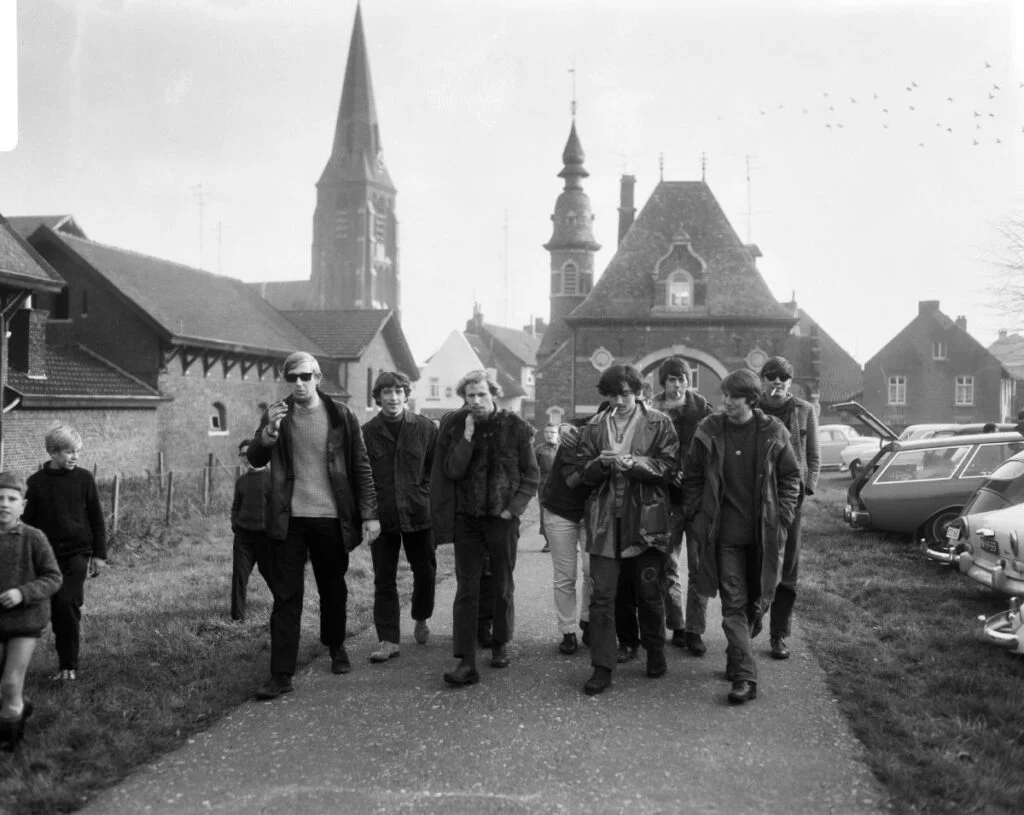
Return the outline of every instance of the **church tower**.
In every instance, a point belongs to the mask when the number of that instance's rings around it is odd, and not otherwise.
[[[398,224],[395,212],[396,191],[384,162],[360,8],[357,4],[332,151],[317,186],[317,200],[313,229],[311,291],[312,307],[316,309],[400,309],[400,283],[398,257]]]
[[[574,117],[570,133],[562,155],[563,168],[558,175],[565,180],[564,189],[557,199],[552,217],[553,229],[551,239],[543,246],[551,255],[550,278],[550,316],[548,333],[552,334],[550,341],[545,337],[544,345],[549,352],[554,349],[558,337],[568,332],[563,318],[585,300],[593,285],[594,253],[601,248],[594,238],[592,228],[594,219],[589,198],[582,188],[582,180],[590,175],[583,166],[585,155],[578,136]]]

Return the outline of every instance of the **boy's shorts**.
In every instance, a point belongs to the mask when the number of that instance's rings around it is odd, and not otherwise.
[[[21,638],[40,638],[42,634],[42,630],[32,630],[20,632],[16,630],[11,631],[0,631],[0,644],[5,644],[11,640]]]

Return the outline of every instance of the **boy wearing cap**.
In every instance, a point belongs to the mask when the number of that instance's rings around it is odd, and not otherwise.
[[[13,472],[1,472],[0,477],[0,674],[0,746],[11,751],[22,738],[26,722],[32,711],[32,705],[22,697],[25,675],[39,637],[49,620],[50,610],[46,599],[54,594],[61,586],[61,573],[50,545],[42,532],[21,522],[20,517],[24,508],[25,482]]]
[[[79,664],[81,608],[84,602],[84,585],[87,574],[98,575],[107,556],[104,518],[95,482],[89,470],[76,467],[83,442],[78,432],[69,425],[57,424],[45,435],[45,446],[52,460],[28,478],[23,521],[41,530],[49,540],[63,576],[63,583],[59,591],[51,597],[51,619],[60,668],[52,677],[59,681],[76,680]]]

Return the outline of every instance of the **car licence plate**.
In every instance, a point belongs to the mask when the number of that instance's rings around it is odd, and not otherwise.
[[[991,553],[998,554],[999,548],[997,541],[992,539],[982,538],[980,541],[980,545],[983,550]]]
[[[949,541],[958,541],[960,538],[960,527],[953,525],[947,526],[946,536]]]

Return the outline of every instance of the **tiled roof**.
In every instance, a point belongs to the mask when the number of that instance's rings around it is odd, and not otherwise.
[[[848,401],[863,391],[863,371],[859,363],[849,354],[817,323],[803,310],[795,307],[791,302],[784,305],[794,308],[798,319],[799,334],[787,337],[784,355],[795,366],[798,380],[812,370],[811,355],[810,351],[812,326],[816,327],[819,347],[819,401],[823,404],[832,404],[836,402]]]
[[[485,323],[483,327],[494,339],[502,344],[512,354],[526,365],[536,366],[536,355],[541,343],[541,336],[521,330]]]
[[[221,345],[228,344],[271,354],[286,354],[297,349],[323,355],[323,350],[241,281],[169,261],[59,233],[51,233],[105,278],[171,337],[184,342]]]
[[[19,234],[7,220],[0,216],[0,285],[33,290],[57,291],[63,288],[64,281],[36,251]]]
[[[9,219],[10,223],[21,236],[26,239],[37,229],[41,226],[46,226],[55,231],[59,231],[83,238],[87,237],[71,215],[21,216],[14,216]]]
[[[304,310],[312,304],[312,284],[310,280],[270,281],[246,284],[279,311]]]
[[[342,310],[282,310],[281,314],[324,349],[329,355],[345,358],[359,358],[393,313],[389,310],[346,309]]]
[[[1024,379],[1024,337],[1017,333],[1003,335],[988,347],[988,351],[995,356],[1015,379]]]
[[[490,368],[496,370],[496,378],[504,393],[504,398],[509,398],[526,395],[526,391],[522,387],[517,379],[508,373],[497,357],[488,346],[486,340],[475,334],[464,333],[463,335],[485,368]]]
[[[167,399],[157,391],[81,345],[47,346],[45,366],[46,379],[29,378],[25,372],[9,367],[6,385],[12,391],[23,397],[27,403],[33,398],[66,398],[85,397],[90,399],[139,400],[158,402]]]
[[[784,321],[792,317],[774,298],[744,245],[735,232],[708,186],[703,182],[660,182],[618,248],[616,253],[588,296],[571,314],[569,319],[592,318],[664,319],[674,322],[684,322],[695,317],[748,317]],[[670,251],[674,238],[685,231],[694,252],[707,266],[706,307],[687,312],[651,316],[654,303],[654,272],[660,259]]]

